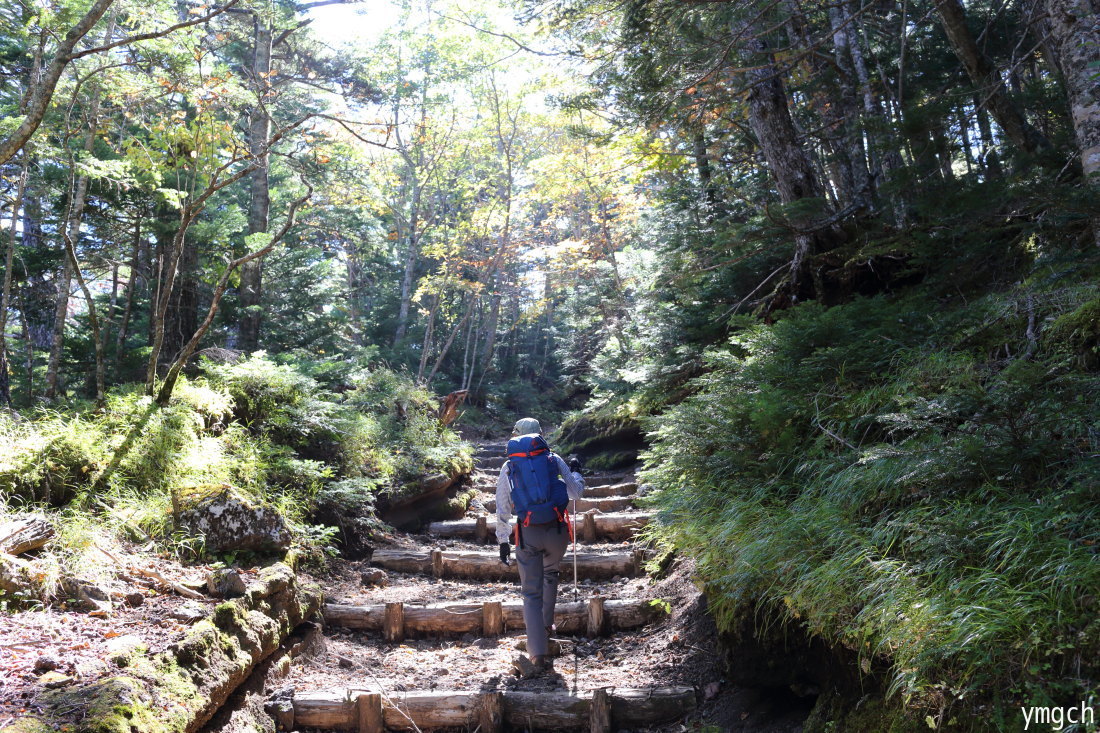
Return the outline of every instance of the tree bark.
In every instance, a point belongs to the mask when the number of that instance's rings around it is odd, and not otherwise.
[[[1100,71],[1100,8],[1095,0],[1047,0],[1046,5],[1053,37],[1065,80],[1072,122],[1083,173],[1090,185],[1100,185],[1096,178],[1100,171],[1100,83],[1097,78]]]

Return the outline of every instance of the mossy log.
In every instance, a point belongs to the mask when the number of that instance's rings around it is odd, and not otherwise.
[[[441,577],[484,579],[518,578],[518,569],[514,561],[506,565],[500,562],[498,552],[442,552]],[[605,553],[577,553],[577,564],[578,574],[581,579],[606,579],[618,576],[633,576],[640,572],[641,558],[634,552]],[[400,572],[433,575],[432,553],[400,550],[375,550],[370,564],[389,570]],[[572,576],[571,567],[563,567],[562,576]]]
[[[606,513],[623,511],[634,507],[634,497],[628,495],[627,497],[589,498],[576,499],[576,511],[581,512],[594,510]],[[484,502],[484,506],[489,513],[496,513],[496,501],[494,497]],[[574,507],[572,502],[570,502],[570,508]]]
[[[434,604],[423,606],[403,604],[401,615],[403,626],[399,637],[447,636],[469,633],[490,636],[524,628],[521,602],[507,603],[492,602],[484,604]],[[603,622],[594,630],[601,635],[611,631],[637,628],[658,620],[665,615],[664,604],[648,600],[609,600],[595,597],[587,601],[557,603],[555,621],[560,634],[588,634],[594,606],[601,606]],[[328,625],[380,633],[385,629],[387,604],[360,606],[328,603],[324,609],[325,621]],[[497,622],[493,612],[500,608],[501,620]]]
[[[55,721],[62,716],[80,719],[73,733],[99,733],[119,731],[130,733],[191,733],[202,728],[258,664],[275,651],[292,630],[317,611],[321,601],[318,587],[298,582],[291,568],[281,564],[265,568],[243,597],[217,605],[209,617],[197,623],[184,637],[163,651],[155,654],[134,654],[120,674],[97,682],[44,693],[37,700],[39,712],[1,729],[2,733],[22,733],[55,729]]]
[[[382,715],[385,727],[396,730],[441,728],[448,727],[472,729],[478,725],[484,710],[482,699],[485,695],[499,696],[503,722],[517,729],[533,729],[586,728],[590,726],[593,693],[503,691],[499,692],[409,691],[382,697]],[[680,719],[694,710],[696,705],[695,689],[686,686],[607,690],[611,729],[635,728],[665,724]],[[295,694],[293,701],[295,727],[328,730],[360,730],[358,697],[372,693],[367,690],[349,690],[342,693],[322,691]],[[607,714],[605,708],[597,713]]]
[[[599,540],[610,540],[617,541],[629,539],[640,529],[648,523],[650,515],[645,513],[612,513],[608,514],[593,514],[595,538],[585,537],[582,531],[578,533],[578,538],[585,542],[593,542]],[[481,540],[478,535],[478,517],[454,521],[434,522],[427,527],[429,534],[440,537]],[[496,516],[485,517],[484,528],[487,537],[495,537]],[[583,530],[585,518],[582,516],[577,518],[576,524],[579,530]]]

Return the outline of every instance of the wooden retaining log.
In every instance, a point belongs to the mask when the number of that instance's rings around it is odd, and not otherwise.
[[[581,530],[577,535],[583,542],[593,542],[599,539],[619,541],[629,539],[640,529],[648,523],[651,515],[647,513],[611,513],[607,514],[586,514],[577,518],[577,527]],[[450,521],[434,522],[428,526],[428,533],[439,537],[469,539],[484,543],[491,537],[495,543],[496,516],[480,517]],[[591,515],[595,533],[594,537],[590,537],[584,533],[584,524]]]
[[[392,635],[391,625],[387,625],[387,611],[396,618],[398,610],[389,610],[391,606],[401,606],[402,634],[416,636],[441,636],[473,633],[485,636],[498,636],[509,630],[523,630],[522,602],[489,602],[482,604],[433,604],[425,606],[394,604],[359,606],[340,604],[326,604],[324,611],[326,625],[376,632]],[[658,620],[666,614],[664,603],[650,600],[611,600],[594,596],[586,601],[557,603],[555,622],[561,634],[583,634],[591,637],[617,630],[638,628]],[[389,636],[387,641],[401,641]]]
[[[621,475],[599,476],[589,476],[583,477],[587,488],[615,485],[627,482],[627,476]]]
[[[623,511],[634,507],[634,496],[621,497],[595,498],[594,499],[584,498],[576,500],[576,508],[579,513],[591,510],[595,510],[606,513]],[[482,503],[490,514],[496,513],[496,498],[491,498]],[[569,506],[572,508],[572,501]]]
[[[451,727],[471,729],[494,715],[510,727],[534,729],[587,728],[594,717],[612,729],[662,725],[680,719],[695,709],[696,695],[692,687],[657,687],[638,689],[607,689],[595,694],[597,698],[595,716],[593,712],[593,692],[583,692],[578,695],[566,692],[492,691],[487,692],[433,691],[396,692],[381,696],[382,718],[386,729],[401,730]],[[299,693],[293,697],[294,727],[330,730],[373,730],[365,726],[377,723],[361,723],[359,700],[376,692],[369,690],[349,690],[342,693],[322,691]]]
[[[585,494],[585,498],[600,498],[618,496],[634,496],[637,492],[638,484],[635,482],[626,482],[622,483],[586,487]]]
[[[450,577],[480,579],[518,578],[518,569],[514,561],[507,565],[501,564],[498,552],[440,552],[441,568],[436,567],[440,577]],[[577,566],[580,579],[607,579],[617,576],[633,576],[639,573],[641,568],[634,553],[612,553],[602,554],[577,552]],[[432,552],[423,552],[400,550],[375,550],[370,563],[375,566],[394,571],[429,575],[433,574]],[[571,576],[570,568],[562,567],[562,577]]]

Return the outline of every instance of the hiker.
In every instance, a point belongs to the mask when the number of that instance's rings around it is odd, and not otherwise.
[[[516,545],[516,560],[520,575],[528,658],[521,656],[512,665],[521,678],[554,671],[549,648],[549,636],[554,627],[554,615],[561,562],[572,537],[573,528],[568,516],[568,501],[582,496],[585,487],[582,477],[548,448],[538,420],[524,417],[516,423],[508,447],[508,459],[500,470],[496,492],[497,523],[496,532],[502,563],[509,563],[511,537]],[[518,518],[513,528],[511,522],[513,513]]]

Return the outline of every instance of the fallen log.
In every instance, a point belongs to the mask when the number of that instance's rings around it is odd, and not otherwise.
[[[595,538],[590,538],[582,533],[578,533],[578,538],[585,542],[593,542],[599,539],[614,540],[616,541],[630,539],[637,531],[648,523],[650,515],[646,513],[611,513],[592,515],[595,523]],[[457,520],[431,523],[428,528],[428,533],[435,536],[449,538],[471,539],[481,542],[485,541],[479,534],[479,517]],[[484,517],[484,538],[495,537],[496,516]],[[577,528],[583,528],[585,519],[581,516],[577,520]]]
[[[12,555],[19,555],[42,547],[56,535],[56,531],[52,524],[44,517],[38,516],[33,516],[6,522],[0,526],[0,552]]]
[[[406,730],[450,727],[473,729],[482,719],[486,696],[496,696],[499,700],[502,723],[518,729],[588,728],[591,720],[593,693],[506,691],[472,692],[448,691],[411,691],[381,694],[383,724],[387,729]],[[695,709],[696,695],[692,687],[656,687],[639,689],[607,689],[605,693],[609,709],[598,710],[598,714],[609,716],[611,729],[662,725],[680,719]],[[379,693],[369,690],[349,690],[342,693],[323,691],[299,693],[293,697],[293,727],[335,730],[370,730],[360,726],[358,698]]]
[[[584,498],[576,500],[576,511],[581,512],[594,510],[606,513],[623,511],[634,507],[634,496],[620,497],[596,498],[592,499]],[[483,502],[485,509],[491,514],[496,513],[496,501],[494,497]],[[570,509],[574,503],[570,501]]]
[[[442,552],[437,577],[487,579],[518,578],[518,570],[515,561],[505,565],[501,563],[497,552]],[[633,576],[641,571],[641,558],[634,552],[602,553],[577,553],[577,566],[579,579],[606,579],[618,576]],[[432,553],[401,550],[375,550],[370,564],[389,570],[400,572],[433,575]],[[572,577],[571,568],[562,567],[562,577]]]
[[[408,637],[459,635],[467,633],[495,636],[510,630],[523,630],[522,603],[489,602],[484,604],[435,604],[420,606],[404,604],[402,610],[403,632],[398,639]],[[555,621],[559,633],[594,636],[616,630],[639,628],[660,619],[665,615],[665,604],[652,600],[608,600],[596,596],[587,601],[557,603]],[[393,604],[362,606],[329,603],[323,608],[327,625],[373,632],[386,631],[386,607]],[[602,608],[602,623],[592,629],[593,607]],[[496,608],[500,609],[500,621],[493,617]]]

